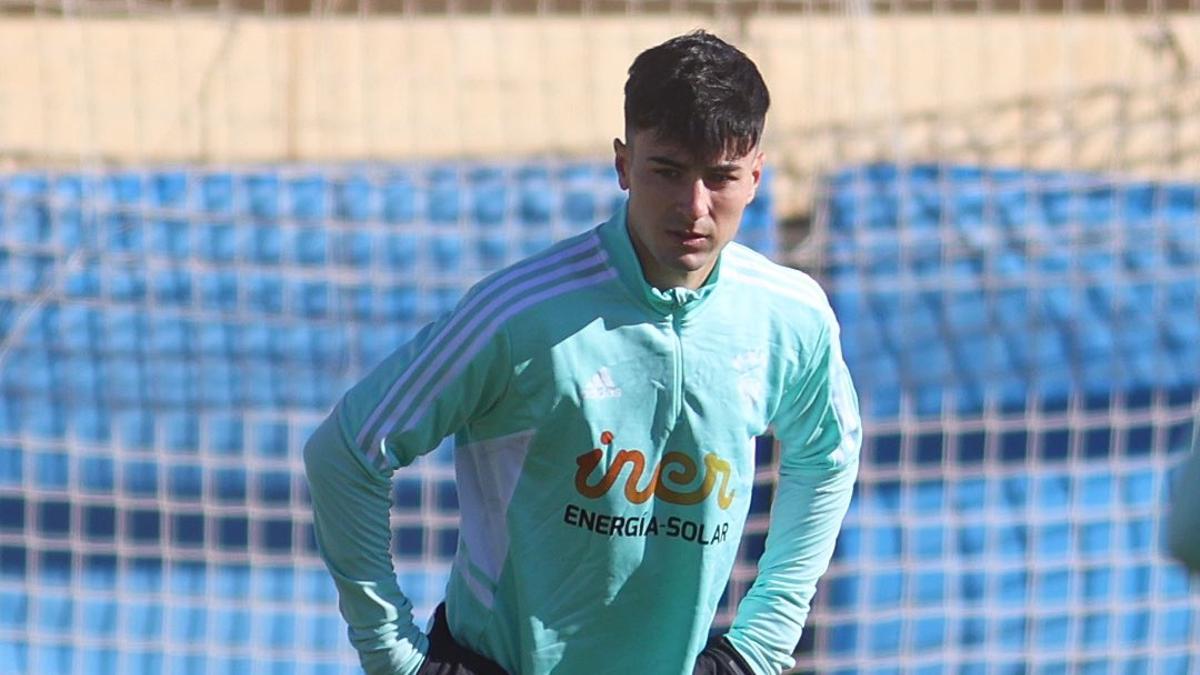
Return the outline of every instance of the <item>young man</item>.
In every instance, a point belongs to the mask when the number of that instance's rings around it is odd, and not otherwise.
[[[337,585],[351,640],[367,673],[570,675],[772,674],[790,667],[817,579],[827,567],[857,472],[860,434],[856,396],[838,347],[838,326],[823,293],[811,279],[731,242],[760,181],[763,163],[759,142],[770,98],[757,68],[744,54],[710,34],[686,34],[642,53],[631,66],[625,90],[626,142],[615,141],[615,164],[628,204],[607,223],[489,277],[474,287],[453,312],[423,330],[348,392],[305,447],[318,542]],[[427,635],[413,624],[410,604],[397,586],[389,553],[389,476],[455,433],[455,462],[461,512],[460,537],[445,599]],[[754,469],[753,438],[771,429],[783,446],[768,542],[755,580],[727,634],[708,640],[710,625],[735,558],[750,499]]]

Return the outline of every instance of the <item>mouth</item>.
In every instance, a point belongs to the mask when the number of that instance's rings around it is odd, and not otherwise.
[[[696,246],[701,245],[710,237],[697,231],[688,230],[686,231],[671,231],[669,234],[685,246]]]

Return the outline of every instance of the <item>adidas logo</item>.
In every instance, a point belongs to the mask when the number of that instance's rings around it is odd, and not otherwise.
[[[583,388],[581,394],[583,399],[588,400],[615,398],[621,397],[622,391],[615,383],[608,368],[603,366],[596,372]]]

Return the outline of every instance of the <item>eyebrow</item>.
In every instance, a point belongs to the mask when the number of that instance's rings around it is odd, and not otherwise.
[[[650,156],[648,161],[666,165],[672,168],[681,169],[688,169],[687,165],[666,156]],[[730,162],[704,167],[703,171],[730,172],[735,172],[741,168],[738,164]]]

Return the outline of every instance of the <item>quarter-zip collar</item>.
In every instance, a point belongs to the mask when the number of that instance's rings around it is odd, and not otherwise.
[[[677,287],[666,290],[659,290],[647,282],[632,242],[627,223],[627,204],[623,204],[610,220],[601,225],[598,230],[602,242],[622,281],[634,296],[659,315],[673,315],[682,319],[699,310],[716,290],[720,275],[721,259],[720,255],[709,276],[701,287],[695,290],[682,287]]]

